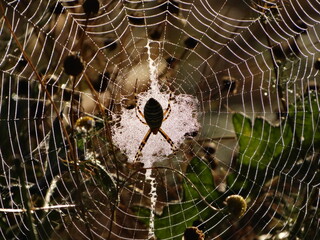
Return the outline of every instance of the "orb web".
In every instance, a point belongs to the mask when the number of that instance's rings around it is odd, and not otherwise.
[[[0,159],[0,226],[1,239],[194,239],[319,239],[319,152],[320,140],[319,73],[320,67],[319,44],[319,5],[316,1],[288,0],[226,0],[218,1],[194,0],[116,1],[91,0],[69,1],[0,1]],[[177,148],[175,152],[161,134],[152,134],[142,150],[140,159],[135,162],[135,156],[142,141],[149,128],[136,115],[137,106],[142,112],[149,98],[157,99],[165,112],[170,102],[171,111],[161,127]]]

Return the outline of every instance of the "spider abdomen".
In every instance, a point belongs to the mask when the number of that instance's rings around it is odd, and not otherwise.
[[[158,101],[153,98],[150,98],[145,105],[144,110],[144,117],[148,125],[153,133],[156,134],[161,126],[163,121],[163,110],[161,105]]]

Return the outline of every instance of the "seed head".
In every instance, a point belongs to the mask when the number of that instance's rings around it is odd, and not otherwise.
[[[244,212],[245,214],[247,208],[247,204],[245,200],[242,196],[238,195],[231,195],[226,198],[225,203],[227,206],[227,208],[233,218],[237,219],[244,215]]]

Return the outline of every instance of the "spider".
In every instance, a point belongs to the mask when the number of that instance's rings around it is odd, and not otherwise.
[[[167,120],[171,112],[170,100],[171,102],[172,98],[172,91],[169,97],[168,106],[164,112],[160,103],[154,98],[150,98],[146,103],[144,107],[144,112],[143,114],[138,105],[138,98],[136,92],[137,84],[137,80],[134,93],[135,101],[135,107],[136,117],[144,124],[149,126],[149,129],[140,144],[137,153],[136,153],[134,162],[138,162],[141,155],[142,149],[143,149],[151,134],[152,133],[156,135],[159,132],[171,146],[173,152],[178,151],[174,143],[170,138],[161,128],[162,123]],[[140,115],[145,121],[144,121],[139,117],[138,112]]]

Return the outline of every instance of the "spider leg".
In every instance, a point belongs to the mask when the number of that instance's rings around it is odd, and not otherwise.
[[[168,118],[170,115],[171,111],[171,107],[165,111],[164,114],[165,115],[166,113],[166,115],[163,120],[163,122],[168,119]]]
[[[134,90],[135,106],[135,110],[136,116],[140,121],[141,122],[146,125],[148,124],[142,120],[139,116],[138,113],[140,114],[143,119],[144,119],[144,115],[140,109],[138,103],[138,99],[136,91],[137,85],[137,80],[139,79],[136,79],[135,90]]]
[[[140,145],[134,159],[134,163],[135,162],[139,161],[139,159],[141,155],[142,150],[149,138],[151,133],[151,129],[149,127],[149,129],[145,136],[140,144]]]
[[[160,128],[159,131],[160,133],[171,146],[173,152],[176,152],[178,150],[174,143],[168,135]]]
[[[167,120],[171,112],[171,105],[170,103],[173,99],[173,94],[174,93],[170,92],[168,104],[168,106],[164,112],[164,116],[165,116],[163,120],[163,121]]]
[[[147,123],[142,120],[137,113],[137,107],[135,111],[136,112],[136,116],[139,120],[139,121],[145,125],[147,125]],[[141,115],[142,114],[140,110],[139,111],[139,107],[138,106],[138,111]]]

